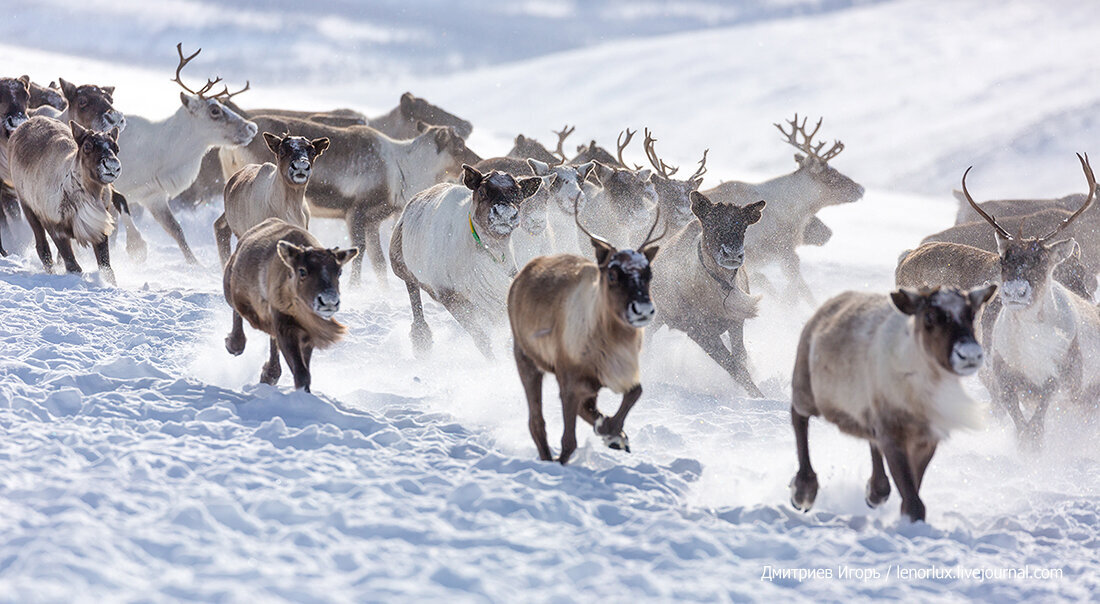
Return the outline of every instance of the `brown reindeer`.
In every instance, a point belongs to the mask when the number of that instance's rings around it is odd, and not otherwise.
[[[126,119],[122,113],[113,107],[113,98],[114,86],[76,85],[59,78],[60,88],[67,104],[61,111],[50,105],[43,105],[34,110],[31,114],[54,118],[66,123],[71,120],[87,128],[97,131],[106,132],[117,127],[121,131],[125,131]]]
[[[233,310],[233,327],[225,342],[227,350],[232,355],[241,355],[246,345],[242,316],[252,327],[270,335],[270,353],[261,375],[261,382],[274,385],[281,375],[280,350],[293,375],[296,389],[310,391],[311,381],[310,365],[313,349],[325,349],[340,339],[347,329],[331,318],[340,308],[339,280],[342,266],[358,254],[358,249],[325,249],[309,232],[276,218],[270,218],[246,232],[225,267],[223,282],[225,298]]]
[[[241,238],[245,232],[268,218],[275,217],[308,230],[310,214],[305,198],[306,189],[315,161],[329,146],[328,138],[309,139],[297,136],[277,136],[265,131],[263,136],[277,163],[248,164],[230,178],[224,190],[225,211],[214,223],[215,237],[223,265],[229,260],[231,235]]]
[[[979,427],[981,407],[965,393],[959,377],[975,374],[983,362],[983,349],[974,336],[973,323],[983,304],[995,293],[995,284],[967,291],[951,289],[919,290],[899,289],[889,296],[847,291],[824,303],[807,322],[800,336],[792,379],[791,418],[795,436],[799,468],[790,485],[792,506],[806,513],[813,506],[819,486],[808,452],[808,418],[819,415],[847,434],[869,441],[873,473],[866,486],[865,501],[871,508],[886,502],[891,490],[883,462],[884,456],[902,500],[901,513],[916,521],[925,520],[925,506],[918,494],[925,472],[938,445],[953,429]]]
[[[67,127],[53,118],[35,116],[19,127],[9,140],[10,166],[14,189],[23,206],[24,213],[35,237],[37,252],[47,272],[52,270],[53,260],[47,239],[47,232],[53,240],[68,272],[77,273],[82,272],[72,250],[72,240],[92,246],[98,263],[106,279],[114,284],[114,275],[110,265],[108,235],[114,230],[114,222],[109,209],[112,202],[112,184],[118,177],[122,167],[118,157],[118,128],[105,133],[89,131],[72,120]]]
[[[542,381],[544,373],[553,373],[558,381],[563,406],[564,428],[559,462],[565,465],[577,446],[575,430],[577,415],[590,424],[609,447],[629,451],[629,439],[622,430],[627,415],[642,394],[638,361],[645,326],[653,320],[656,311],[649,297],[650,264],[659,250],[653,235],[657,220],[637,250],[618,250],[607,241],[588,232],[577,219],[577,227],[587,233],[595,250],[596,263],[573,255],[544,256],[533,260],[517,275],[508,292],[507,307],[514,340],[514,354],[529,406],[529,429],[542,461],[552,460],[542,412]],[[624,396],[617,412],[612,417],[603,416],[596,407],[598,391],[605,386]]]

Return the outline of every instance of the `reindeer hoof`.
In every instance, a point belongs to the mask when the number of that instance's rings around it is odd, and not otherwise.
[[[410,336],[413,347],[414,356],[419,359],[425,358],[430,352],[432,348],[433,342],[432,332],[426,323],[420,324],[414,323],[410,331]]]
[[[246,340],[243,333],[237,334],[231,334],[225,338],[225,345],[228,352],[234,356],[238,356],[242,354],[245,348]]]
[[[806,477],[796,473],[790,484],[790,500],[793,507],[804,513],[809,511],[813,506],[819,486],[815,475],[811,475]]]
[[[611,428],[605,428],[607,422],[607,418],[601,417],[594,422],[594,430],[597,435],[601,436],[605,445],[611,449],[624,451],[628,453],[631,452],[628,436],[623,431],[619,431],[618,434],[605,434],[604,431]]]
[[[865,502],[868,507],[872,509],[876,508],[883,503],[888,500],[890,493],[890,488],[888,480],[885,484],[885,489],[880,488],[876,488],[873,482],[869,480],[866,486],[865,495]]]
[[[272,385],[277,384],[281,375],[281,365],[277,364],[273,366],[269,363],[265,363],[260,378],[261,383]],[[308,392],[308,385],[306,389]]]

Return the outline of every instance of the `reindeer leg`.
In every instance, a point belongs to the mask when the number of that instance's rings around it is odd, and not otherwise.
[[[541,461],[551,461],[552,457],[547,438],[545,422],[542,410],[542,383],[544,375],[527,355],[522,351],[518,345],[514,345],[514,354],[519,375],[524,388],[528,404],[529,418],[528,424],[530,433],[538,452]]]
[[[922,484],[924,475],[937,447],[937,443],[933,441],[923,441],[911,446],[910,457],[913,464],[913,471],[918,492]]]
[[[879,448],[883,453],[895,483],[902,498],[901,513],[907,516],[913,521],[924,521],[926,512],[925,507],[918,494],[918,484],[914,471],[915,464],[908,453],[904,441],[893,435],[885,434],[878,443]]]
[[[294,378],[295,388],[310,392],[311,376],[309,368],[305,363],[301,348],[301,328],[295,323],[293,319],[285,315],[278,314],[275,321],[276,327],[276,340],[279,348]]]
[[[270,338],[269,353],[269,359],[264,365],[262,369],[260,381],[265,384],[272,385],[276,385],[282,373],[281,364],[279,356],[279,346],[276,338]]]
[[[177,243],[185,258],[189,264],[199,264],[186,240],[183,230],[173,214],[164,196],[158,196],[147,202],[147,206],[154,218]]]
[[[467,332],[472,338],[479,351],[489,360],[494,360],[489,333],[481,323],[480,319],[473,305],[462,296],[454,292],[441,292],[440,301],[455,319]]]
[[[613,449],[630,452],[629,440],[623,429],[626,418],[633,406],[639,399],[642,393],[642,385],[637,385],[625,393],[617,411],[613,416],[595,424],[595,431],[602,436],[606,446]],[[592,397],[594,407],[595,393]]]
[[[796,252],[793,251],[782,258],[781,265],[789,283],[789,295],[795,303],[800,299],[804,299],[810,306],[816,306],[816,302],[813,294],[803,276],[800,267],[800,260]]]
[[[799,468],[790,485],[791,495],[790,499],[793,506],[803,512],[808,512],[813,506],[819,487],[818,480],[811,464],[808,449],[808,427],[809,417],[800,414],[792,404],[791,412],[792,424],[795,436]]]
[[[875,443],[871,442],[870,448],[872,463],[872,475],[868,481],[865,493],[865,501],[869,508],[873,508],[877,507],[888,499],[891,491],[889,479],[886,475],[881,451],[876,447]]]
[[[559,387],[561,395],[563,410],[563,431],[561,452],[558,460],[562,465],[566,464],[576,449],[577,445],[575,430],[581,399],[576,390],[576,385],[570,380],[564,380],[559,376]]]
[[[228,352],[234,356],[239,356],[244,351],[246,343],[246,336],[243,330],[243,321],[241,315],[234,309],[232,312],[232,317],[233,325],[230,333],[225,339],[225,345]],[[275,350],[274,340],[272,340],[272,350]]]
[[[146,260],[148,252],[148,247],[133,219],[131,212],[120,213],[120,219],[125,228],[126,234],[126,249],[129,256],[136,262],[141,263]]]
[[[71,240],[65,237],[61,237],[51,234],[58,252],[58,255],[62,258],[68,273],[74,273],[79,274],[83,272],[82,269],[76,259],[72,248],[72,244]]]
[[[225,215],[223,212],[215,221],[213,226],[215,235],[215,239],[223,268],[227,263],[231,254],[231,241],[232,233]]]
[[[46,272],[51,273],[53,269],[53,260],[46,233],[44,228],[36,215],[25,205],[23,205],[23,212],[31,229],[35,239],[35,247]]]
[[[420,286],[414,282],[405,281],[411,305],[413,320],[410,332],[415,357],[422,358],[431,350],[433,341],[431,330],[424,317]]]
[[[750,398],[764,398],[763,394],[756,385],[748,371],[745,362],[736,360],[731,353],[721,341],[720,336],[716,334],[704,334],[693,331],[688,332],[689,338],[696,342],[706,353],[731,375],[734,380],[744,388]]]
[[[112,285],[117,285],[115,274],[110,263],[110,242],[109,237],[104,236],[103,240],[93,246],[93,251],[97,261],[97,264],[105,280]]]

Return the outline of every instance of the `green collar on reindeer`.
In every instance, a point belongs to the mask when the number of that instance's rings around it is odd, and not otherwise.
[[[470,232],[475,243],[479,248],[483,250],[495,261],[502,264],[506,262],[506,257],[503,251],[499,257],[483,242],[476,229],[472,219],[472,215],[468,215],[468,219]]]

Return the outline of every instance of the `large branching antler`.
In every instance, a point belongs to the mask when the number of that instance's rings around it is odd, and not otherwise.
[[[641,252],[647,247],[655,243],[667,235],[668,227],[667,222],[664,226],[660,235],[653,237],[653,234],[660,220],[661,212],[658,204],[654,221],[645,238],[641,244],[636,249]]]
[[[563,148],[564,141],[575,131],[576,126],[570,127],[566,124],[561,131],[551,131],[558,136],[557,146],[554,153],[560,157],[563,163],[568,161]]]
[[[660,176],[666,179],[669,179],[678,171],[678,167],[672,167],[659,158],[655,151],[654,146],[656,139],[652,137],[651,132],[645,127],[645,135],[644,146],[645,152],[651,164]]]
[[[998,224],[995,218],[983,210],[973,199],[969,193],[966,184],[966,178],[973,166],[969,166],[964,173],[962,180],[962,188],[964,196],[973,209],[996,230],[999,235],[1006,240],[1011,240],[1016,239],[1008,231]]]
[[[617,160],[622,167],[626,168],[627,165],[623,158],[622,153],[624,149],[628,146],[634,136],[637,132],[636,130],[632,131],[627,127],[625,130],[621,132],[617,138]],[[635,170],[641,169],[640,165],[635,164]]]
[[[598,241],[606,245],[611,249],[615,249],[613,245],[607,240],[593,234],[586,228],[582,225],[579,219],[579,201],[582,195],[582,192],[578,192],[574,199],[574,216],[575,222],[579,229],[593,241]]]
[[[831,148],[823,153],[821,151],[825,144],[824,140],[814,145],[812,141],[823,123],[823,118],[819,118],[812,132],[806,133],[808,118],[803,118],[802,123],[798,124],[798,114],[796,113],[793,120],[786,122],[792,127],[789,133],[778,123],[773,124],[784,136],[786,142],[810,156],[816,157],[823,162],[827,162],[841,153],[845,147],[841,141],[835,140]],[[799,135],[803,138],[799,141]]]
[[[182,43],[177,43],[177,50],[179,57],[178,65],[176,69],[175,76],[172,80],[178,84],[187,92],[197,96],[201,99],[208,98],[204,95],[209,92],[215,85],[222,81],[220,77],[213,80],[208,79],[206,84],[198,91],[193,90],[182,82],[180,76],[182,69],[196,57],[201,52],[201,48],[189,56],[185,57],[182,50]]]
[[[222,102],[230,101],[234,97],[246,91],[250,90],[250,80],[246,80],[246,85],[241,90],[231,93],[229,91],[227,86],[224,86],[223,91],[214,96],[215,98]]]
[[[1043,241],[1053,237],[1066,228],[1082,214],[1092,203],[1095,197],[1096,186],[1096,182],[1094,174],[1089,163],[1087,153],[1083,155],[1078,152],[1077,156],[1085,173],[1089,189],[1086,201],[1076,212],[1064,220],[1049,233],[1039,238],[1039,241]]]
[[[690,181],[698,179],[702,179],[703,175],[706,174],[707,170],[706,166],[707,156],[709,152],[709,149],[706,149],[699,163],[699,167],[695,173],[688,179]]]

